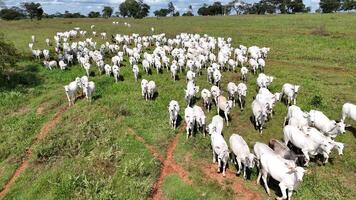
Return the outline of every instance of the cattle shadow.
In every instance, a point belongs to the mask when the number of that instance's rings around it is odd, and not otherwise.
[[[356,136],[356,128],[352,127],[353,126],[349,126],[345,128],[346,130],[351,132],[355,138]]]
[[[219,109],[219,111],[218,115],[224,119],[224,121],[226,121],[225,116],[225,115],[224,111],[223,111]],[[231,122],[231,118],[230,114],[227,115],[228,119],[228,122]]]
[[[181,115],[178,114],[176,123],[176,127],[178,127],[183,123],[183,119]]]
[[[34,64],[31,64],[26,66],[22,69],[17,69],[10,71],[0,71],[0,89],[5,90],[12,90],[18,88],[29,88],[37,86],[43,83],[43,79],[38,75],[39,70],[39,66]]]
[[[156,100],[159,96],[159,93],[156,91],[153,96],[152,100]]]

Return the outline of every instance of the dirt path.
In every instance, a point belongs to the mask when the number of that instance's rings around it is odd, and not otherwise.
[[[134,136],[137,141],[139,141],[144,144],[146,148],[150,151],[151,155],[152,153],[154,157],[162,162],[164,161],[164,158],[162,156],[155,147],[147,143],[146,143],[145,139],[136,133],[132,128],[128,128],[129,132]]]
[[[179,165],[174,161],[174,152],[178,143],[179,139],[179,132],[175,137],[168,145],[167,151],[167,156],[165,160],[163,161],[161,169],[160,174],[153,187],[152,194],[152,200],[158,200],[162,199],[162,193],[161,188],[163,181],[165,177],[171,174],[177,174],[185,183],[192,184],[192,182],[189,178],[188,176],[188,172],[186,171]]]
[[[27,151],[26,149],[26,153],[25,157],[20,165],[2,188],[0,192],[0,199],[2,199],[7,193],[18,177],[27,169],[29,165],[29,161],[33,154],[32,149],[33,145],[37,143],[38,141],[43,139],[48,133],[51,129],[55,127],[55,125],[59,122],[60,118],[65,111],[66,111],[68,107],[64,107],[59,111],[55,114],[54,118],[44,124],[40,131],[36,136],[31,146]]]
[[[262,198],[259,193],[250,190],[245,187],[242,179],[237,177],[236,177],[235,173],[230,170],[226,170],[226,177],[223,177],[221,173],[217,173],[217,165],[213,164],[201,164],[202,168],[201,169],[208,179],[214,180],[220,185],[223,187],[231,187],[231,188],[235,193],[235,198],[233,199],[244,200],[262,200]],[[227,183],[232,183],[230,184]]]

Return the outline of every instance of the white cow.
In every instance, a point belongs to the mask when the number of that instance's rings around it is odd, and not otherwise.
[[[294,106],[296,103],[296,98],[299,91],[300,86],[298,85],[294,85],[287,83],[283,85],[282,90],[282,100],[284,97],[287,105],[291,105],[293,101]]]
[[[188,106],[185,110],[185,117],[184,117],[186,125],[186,129],[187,137],[186,136],[187,140],[191,134],[192,135],[194,130],[195,124],[195,116],[193,108],[192,108]]]
[[[267,153],[261,155],[260,164],[261,162],[261,169],[258,176],[257,181],[259,183],[261,176],[268,195],[270,195],[270,190],[268,186],[267,180],[268,174],[274,179],[279,182],[279,186],[282,193],[282,198],[276,198],[279,199],[287,199],[287,189],[288,191],[288,200],[291,199],[292,194],[294,190],[296,190],[299,185],[302,181],[305,171],[302,167],[298,167],[292,168],[288,167],[279,157],[278,155],[275,155]]]
[[[148,81],[146,79],[142,79],[141,84],[141,93],[145,100],[147,101],[148,99],[148,87],[147,89],[148,85]]]
[[[206,124],[205,123],[206,117],[203,110],[202,109],[202,108],[196,105],[193,106],[193,107],[195,118],[195,119],[197,130],[199,130],[204,133],[204,137],[205,135],[205,128]]]
[[[349,103],[345,103],[342,108],[342,114],[341,114],[342,116],[341,121],[344,122],[347,117],[351,118],[352,120],[356,121],[356,105]]]
[[[180,109],[178,102],[174,100],[170,101],[168,108],[170,117],[170,123],[173,129],[176,129],[177,125],[178,114]]]
[[[57,65],[57,61],[53,60],[54,61],[43,61],[44,64],[48,69],[52,70],[52,68],[59,66]]]
[[[254,119],[255,127],[259,129],[260,134],[262,134],[264,124],[267,119],[268,113],[267,115],[268,105],[262,105],[259,101],[255,100],[252,103],[253,121]]]
[[[133,66],[132,71],[134,75],[135,80],[137,83],[138,78],[139,70],[138,66],[136,64],[134,65]]]
[[[323,113],[319,111],[313,110],[312,109],[309,113],[309,118],[310,124],[314,127],[318,129],[325,134],[331,137],[335,138],[338,134],[342,134],[345,133],[345,126],[344,122],[341,122],[337,123],[336,121],[332,120],[331,120]]]
[[[207,132],[211,135],[213,133],[217,133],[222,134],[223,126],[224,122],[223,120],[224,120],[221,116],[217,115],[216,115],[212,118],[212,122],[208,125],[207,130]]]
[[[188,106],[192,104],[196,94],[197,93],[199,92],[199,86],[195,86],[194,82],[190,81],[189,81],[187,85],[187,89],[183,91],[185,91],[185,99],[187,103]]]
[[[247,88],[246,84],[242,83],[239,83],[237,86],[237,90],[238,98],[240,106],[240,109],[243,111],[244,110],[245,102],[247,94]]]
[[[83,92],[88,100],[91,102],[92,100],[92,94],[94,93],[95,89],[95,83],[92,81],[88,82],[87,81],[84,85],[83,90]]]
[[[214,85],[217,85],[215,86],[220,87],[220,83],[222,76],[220,71],[219,70],[215,70],[213,73],[213,77]]]
[[[307,112],[303,112],[300,107],[296,106],[297,105],[293,105],[288,107],[288,111],[287,115],[284,120],[284,125],[285,125],[287,121],[289,126],[290,125],[298,127],[300,129],[302,129],[304,127],[309,126],[309,113]]]
[[[229,150],[226,142],[222,135],[219,133],[212,133],[211,136],[211,143],[213,151],[213,163],[216,163],[216,159],[218,162],[218,173],[221,172],[225,178],[225,173],[227,164],[229,157]]]
[[[156,92],[156,85],[154,81],[149,81],[147,85],[147,89],[148,97],[150,100],[153,100],[154,96]]]
[[[210,92],[211,90],[211,94],[214,100],[216,105],[218,104],[218,98],[221,94],[221,92],[219,88],[220,87],[218,87],[214,85],[213,87],[212,85]]]
[[[243,163],[243,174],[245,180],[246,178],[246,168],[252,169],[255,165],[255,160],[256,158],[254,154],[250,153],[250,149],[245,141],[240,135],[236,134],[232,134],[229,140],[231,151],[232,149],[233,156],[232,160],[239,168],[237,172],[238,176],[241,172],[242,166]]]
[[[62,60],[59,61],[59,66],[61,70],[65,70],[67,66],[67,64]]]
[[[285,126],[283,130],[284,134],[284,141],[286,145],[287,145],[289,141],[295,146],[299,148],[303,153],[305,157],[306,161],[305,166],[308,166],[310,160],[309,155],[314,156],[318,154],[322,154],[323,155],[325,159],[324,163],[327,163],[331,149],[334,147],[327,141],[315,142],[312,138],[312,137],[307,134],[304,133],[296,127],[288,125],[286,126]]]
[[[246,82],[247,81],[248,69],[246,67],[242,67],[240,71],[241,73],[241,80]]]
[[[220,110],[224,112],[225,119],[227,124],[228,127],[229,125],[229,118],[228,116],[230,112],[231,111],[233,106],[233,102],[231,100],[227,100],[224,96],[219,96],[218,99],[217,110],[217,114],[219,114]]]
[[[113,65],[112,68],[112,72],[116,83],[117,81],[118,83],[118,81],[120,77],[120,69],[117,65]]]
[[[201,96],[203,100],[203,103],[204,107],[208,109],[208,113],[210,111],[212,100],[211,98],[212,96],[210,91],[206,89],[203,89],[201,92]]]
[[[229,100],[232,100],[234,104],[234,106],[236,106],[236,102],[237,98],[236,98],[238,90],[238,88],[236,84],[232,82],[229,82],[227,86],[227,90],[229,94]]]

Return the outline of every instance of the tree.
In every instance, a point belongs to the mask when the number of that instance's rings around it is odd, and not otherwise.
[[[341,6],[342,10],[346,11],[353,10],[355,10],[356,8],[356,1],[354,0],[343,0],[342,3],[342,8]]]
[[[188,10],[187,12],[182,15],[183,16],[194,16],[193,11],[192,5],[189,5]]]
[[[204,4],[203,7],[199,8],[198,10],[198,14],[201,15],[205,16],[206,15],[228,15],[231,11],[231,7],[228,5],[222,5],[222,3],[220,2],[214,2],[213,4],[208,6],[207,4]]]
[[[99,18],[101,16],[100,13],[100,12],[91,11],[88,15],[89,18]]]
[[[245,13],[246,7],[246,3],[242,1],[238,0],[234,0],[230,2],[229,1],[228,6],[235,11],[236,15],[240,15]]]
[[[177,12],[173,13],[174,18],[175,17],[180,16],[180,14],[178,10]]]
[[[0,73],[4,73],[6,70],[7,69],[14,66],[18,60],[19,56],[20,57],[16,49],[13,44],[6,42],[3,35],[1,33],[0,35]],[[9,80],[9,77],[8,78]]]
[[[173,2],[169,2],[168,5],[168,10],[171,15],[174,16],[175,12],[175,8]]]
[[[125,0],[124,2],[120,4],[119,9],[120,15],[124,17],[128,17],[141,18],[148,16],[150,8],[150,6],[144,3],[143,0]]]
[[[26,11],[26,12],[30,18],[31,20],[36,17],[38,19],[36,20],[41,20],[44,12],[40,3],[36,3],[32,2],[30,3],[24,2],[26,3],[22,3],[21,5]]]
[[[10,8],[5,8],[1,10],[0,11],[0,18],[6,20],[17,20],[25,18],[26,15],[25,15],[23,11],[20,11],[21,9],[17,7],[14,7]]]
[[[159,10],[154,11],[154,15],[158,17],[165,17],[169,14],[169,10],[164,8]]]
[[[102,16],[105,18],[110,18],[112,16],[113,12],[113,8],[108,6],[105,6],[102,11]]]
[[[341,6],[341,1],[339,0],[320,0],[319,6],[320,4],[320,9],[321,9],[323,13],[328,13],[335,12],[339,10]]]

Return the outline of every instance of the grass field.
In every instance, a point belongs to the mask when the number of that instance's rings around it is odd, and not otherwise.
[[[91,79],[96,83],[97,89],[94,100],[91,104],[83,99],[77,101],[75,105],[63,112],[57,124],[50,130],[45,138],[37,141],[36,135],[46,123],[52,119],[56,113],[68,105],[63,86],[84,73],[84,69],[76,65],[65,71],[56,70],[50,71],[43,68],[40,62],[29,59],[20,62],[10,81],[0,80],[0,188],[6,183],[26,156],[26,149],[32,146],[33,151],[28,167],[12,186],[4,199],[146,199],[151,197],[153,186],[160,173],[161,161],[155,157],[147,146],[154,148],[164,157],[172,139],[178,134],[178,141],[174,154],[174,161],[188,173],[190,184],[174,173],[164,177],[161,188],[163,199],[231,199],[245,194],[235,194],[231,188],[235,181],[241,183],[248,189],[261,195],[262,199],[273,198],[266,195],[262,185],[256,185],[256,170],[252,174],[250,180],[245,181],[240,177],[235,177],[222,181],[211,179],[204,171],[212,165],[211,160],[210,137],[205,138],[200,134],[186,141],[183,123],[177,131],[171,130],[168,121],[167,105],[172,98],[180,102],[182,117],[185,104],[183,90],[186,86],[183,73],[175,84],[166,71],[159,75],[155,74],[148,76],[143,73],[142,78],[156,81],[159,95],[155,101],[145,102],[141,96],[140,84],[134,81],[131,70],[126,67],[123,71],[124,81],[115,83],[112,77],[95,74]],[[112,20],[98,19],[53,19],[38,21],[16,21],[10,22],[0,21],[0,30],[24,55],[29,56],[28,44],[31,35],[36,35],[38,42],[34,48],[45,48],[45,38],[52,38],[57,31],[69,30],[77,26],[89,30],[91,24],[95,24],[97,32],[129,34],[133,33],[150,34],[150,28],[155,27],[157,33],[164,32],[170,38],[181,32],[206,34],[218,37],[232,37],[234,46],[241,44],[249,46],[253,45],[270,47],[271,51],[266,62],[266,73],[277,77],[270,88],[273,92],[280,91],[283,84],[287,82],[302,85],[297,104],[304,110],[317,109],[322,111],[330,118],[339,120],[342,105],[346,102],[356,103],[356,14],[305,14],[301,15],[285,15],[222,17],[186,17],[136,20],[130,19],[114,19],[121,22],[127,21],[132,24],[131,28],[112,25]],[[293,196],[294,199],[353,199],[356,195],[356,139],[356,122],[348,120],[352,127],[344,135],[338,136],[337,140],[345,143],[344,156],[339,156],[333,152],[329,163],[324,166],[319,162],[312,162],[301,186]],[[255,76],[250,75],[248,87],[247,109],[242,112],[235,107],[231,115],[231,126],[223,128],[226,141],[232,133],[238,133],[243,136],[251,148],[256,141],[267,142],[272,138],[282,139],[282,123],[287,110],[285,105],[278,103],[275,109],[275,116],[268,124],[261,137],[250,122],[252,96],[256,94]],[[225,91],[228,81],[239,82],[239,73],[223,73],[222,87]],[[200,88],[209,88],[205,74],[196,81]],[[313,103],[316,95],[322,97],[321,104]],[[214,109],[208,114],[208,121],[216,114]],[[278,187],[273,187],[273,191],[280,195]],[[228,171],[236,172],[231,164]]]

